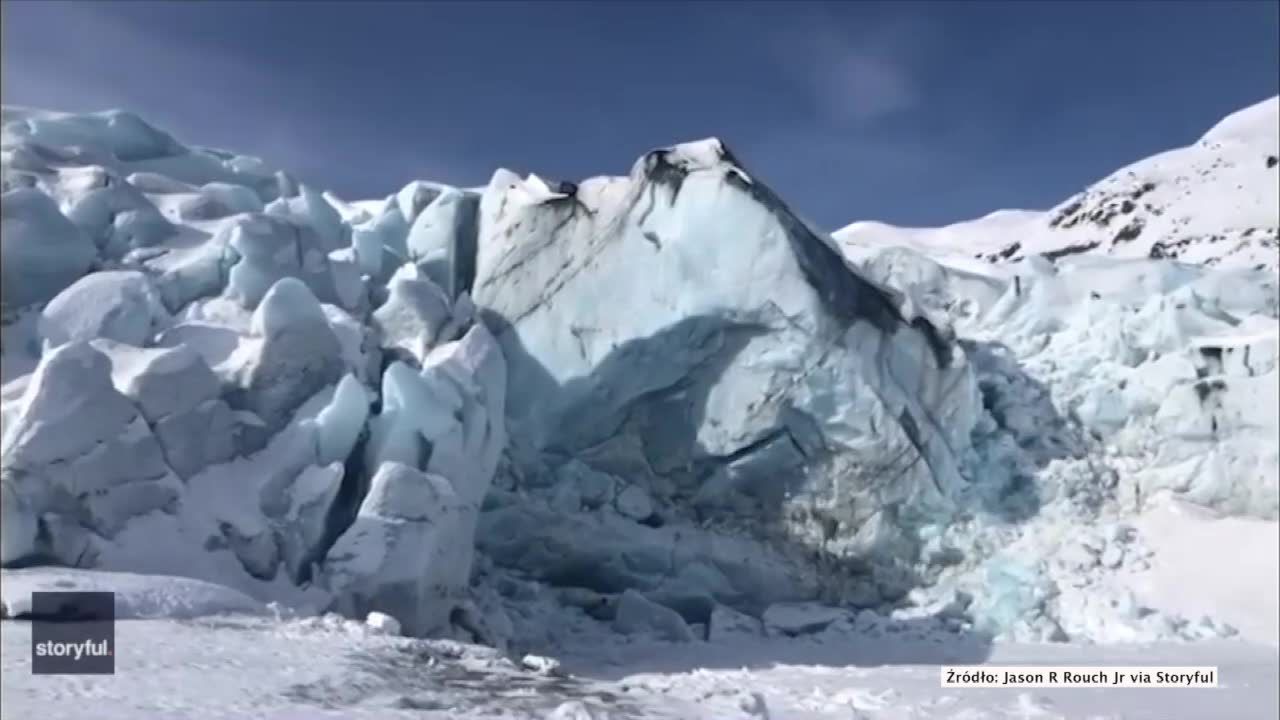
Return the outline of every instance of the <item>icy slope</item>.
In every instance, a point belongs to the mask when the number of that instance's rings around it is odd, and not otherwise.
[[[1193,263],[1278,270],[1280,261],[1280,98],[1272,98],[1228,116],[1193,144],[1150,157],[1119,170],[1046,212],[1011,210],[996,212],[980,219],[936,229],[900,228],[873,222],[855,222],[832,235],[856,255],[861,249],[891,245],[908,247],[930,254],[974,256],[991,262],[1021,258],[1033,253],[1056,256],[1086,252],[1124,258],[1167,257]]]

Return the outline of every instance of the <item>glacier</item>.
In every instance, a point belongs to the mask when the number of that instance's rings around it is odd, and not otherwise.
[[[370,623],[371,631],[484,643],[514,653],[552,653],[574,642],[556,630],[683,645],[912,630],[1029,641],[1144,642],[1233,637],[1237,619],[1201,618],[1168,594],[1142,591],[1138,580],[1177,567],[1149,513],[1174,504],[1265,529],[1280,519],[1280,347],[1276,170],[1255,160],[1275,150],[1275,99],[1227,118],[1194,144],[1124,169],[1049,212],[1007,211],[944,229],[912,229],[862,222],[829,235],[803,219],[716,138],[645,152],[626,175],[562,182],[499,168],[480,189],[415,181],[383,199],[346,201],[250,157],[184,145],[130,113],[65,114],[5,107],[3,135],[3,445],[0,560],[6,579],[119,586],[142,617],[219,609],[255,613],[271,604],[314,619],[327,611]],[[147,576],[175,578],[149,598],[132,584]]]

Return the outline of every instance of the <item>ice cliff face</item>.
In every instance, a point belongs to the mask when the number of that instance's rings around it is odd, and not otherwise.
[[[479,191],[415,181],[385,200],[345,202],[242,155],[186,147],[128,113],[69,115],[6,108],[3,136],[3,566],[47,564],[186,576],[228,585],[253,597],[355,615],[390,613],[412,634],[446,634],[503,645],[517,630],[511,619],[547,601],[629,633],[652,632],[676,641],[751,628],[804,629],[832,614],[794,603],[809,600],[1033,637],[1158,637],[1184,627],[1144,607],[1090,608],[1114,559],[1143,557],[1122,517],[1157,494],[1174,493],[1226,512],[1275,517],[1275,415],[1252,400],[1276,390],[1276,282],[1266,271],[1203,269],[1160,259],[1091,261],[1079,252],[1029,256],[1002,264],[836,241],[806,224],[714,139],[646,153],[626,176],[557,183],[501,170]],[[1236,121],[1211,132],[1225,148],[1252,142],[1254,123]],[[1004,252],[1031,216],[1005,215],[991,247]]]
[[[539,195],[531,183],[499,170],[481,198],[475,300],[503,347],[512,371],[507,410],[513,433],[513,495],[494,497],[503,506],[490,521],[501,538],[479,540],[504,565],[536,568],[547,577],[606,591],[626,586],[680,587],[710,610],[713,601],[752,599],[753,587],[771,586],[773,593],[803,595],[828,584],[807,562],[795,565],[803,577],[780,582],[712,558],[682,557],[676,539],[714,544],[719,534],[761,540],[776,553],[849,561],[912,555],[907,528],[946,516],[977,405],[976,387],[963,351],[923,318],[903,316],[889,293],[849,269],[826,237],[807,228],[778,198],[748,175],[719,142],[710,140],[646,154],[627,178],[596,178],[567,195]],[[605,543],[574,549],[583,524],[604,524]],[[679,578],[693,572],[720,580],[699,592]],[[629,567],[625,558],[632,547],[652,558]],[[560,548],[550,562],[531,558],[545,546]]]

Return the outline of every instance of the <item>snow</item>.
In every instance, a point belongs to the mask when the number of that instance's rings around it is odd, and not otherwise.
[[[1246,518],[1220,516],[1188,504],[1174,501],[1159,504],[1141,515],[1135,522],[1136,529],[1156,551],[1149,569],[1137,573],[1133,581],[1136,595],[1149,601],[1157,600],[1185,617],[1215,617],[1238,629],[1242,636],[1255,642],[1280,645],[1280,574],[1277,553],[1280,546],[1280,533],[1277,523]],[[1223,554],[1224,548],[1234,549],[1228,559]]]
[[[110,155],[122,161],[142,160],[180,153],[182,149],[172,137],[150,126],[135,114],[119,110],[79,115],[41,111],[27,111],[17,110],[5,114],[3,132],[3,144],[8,146],[22,140],[54,147],[79,147]]]
[[[31,612],[32,592],[114,592],[115,620],[150,619],[187,619],[226,614],[249,615],[267,614],[264,605],[237,591],[208,582],[182,577],[55,568],[4,570],[1,594],[5,618],[15,618]]]
[[[935,229],[900,228],[868,221],[854,223],[832,233],[852,257],[862,256],[868,249],[892,245],[912,248],[958,265],[977,257],[989,262],[1017,259],[1033,253],[1093,253],[1125,258],[1170,257],[1189,262],[1232,267],[1264,267],[1274,274],[1280,265],[1280,170],[1267,159],[1280,156],[1280,139],[1275,130],[1280,121],[1280,101],[1273,97],[1230,115],[1191,145],[1143,159],[1106,177],[1049,211],[1003,210],[979,219]]]
[[[305,718],[550,718],[571,711],[593,718],[639,717],[667,720],[708,717],[751,720],[767,717],[803,720],[845,720],[854,716],[894,720],[1073,718],[1141,720],[1273,717],[1280,710],[1273,687],[1278,664],[1273,650],[1234,643],[1166,644],[1105,649],[1073,646],[1008,645],[987,653],[910,637],[833,636],[825,640],[758,640],[727,645],[634,643],[609,647],[615,659],[605,660],[606,651],[576,655],[553,675],[527,669],[491,650],[447,641],[418,640],[383,634],[362,623],[329,617],[298,620],[228,616],[181,621],[142,618],[116,625],[116,674],[109,676],[32,676],[29,623],[4,621],[0,709],[6,717],[80,718],[88,701],[103,720],[173,717],[294,719]],[[1047,689],[1015,691],[997,689],[955,690],[939,688],[937,664],[980,659],[993,663],[1039,665],[1216,665],[1226,689],[1132,690]]]

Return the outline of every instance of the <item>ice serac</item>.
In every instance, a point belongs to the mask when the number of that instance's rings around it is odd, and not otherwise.
[[[459,323],[455,321],[452,298],[437,283],[410,265],[406,265],[407,271],[398,271],[387,283],[387,300],[372,314],[371,323],[378,333],[381,347],[394,355],[420,364],[430,349],[440,343],[454,339]]]
[[[18,530],[5,529],[3,559],[5,564],[37,558],[67,565],[83,565],[92,562],[92,536],[112,537],[132,518],[176,504],[182,486],[165,463],[160,446],[141,414],[112,384],[110,359],[86,342],[72,342],[50,350],[42,359],[23,395],[18,415],[4,432],[2,457],[6,500],[5,523],[13,522]]]
[[[382,413],[373,420],[367,465],[376,469],[354,521],[328,551],[323,564],[323,580],[334,597],[334,606],[345,614],[363,616],[372,610],[387,613],[401,621],[407,634],[426,635],[447,630],[452,612],[468,601],[477,519],[506,441],[503,409],[507,370],[499,347],[483,326],[476,325],[460,340],[439,347],[426,358],[421,374],[397,361],[384,376]]]
[[[514,466],[536,486],[571,456],[643,490],[653,511],[638,520],[635,494],[624,495],[629,523],[739,526],[789,551],[810,557],[819,548],[841,560],[911,554],[910,529],[946,514],[979,401],[963,351],[922,316],[905,316],[891,293],[866,280],[846,264],[827,236],[812,229],[738,163],[720,141],[708,140],[651,152],[638,161],[629,178],[596,178],[550,190],[546,183],[499,170],[481,197],[474,297],[509,361],[507,412],[513,435],[524,442],[513,455]],[[583,549],[576,577],[595,571]]]
[[[219,397],[221,389],[218,379],[197,353],[185,346],[170,348],[141,348],[105,339],[95,339],[90,344],[110,359],[112,381],[117,390],[137,406],[163,449],[166,462],[180,477],[188,478],[207,466],[226,461],[234,455],[237,429],[229,406]]]
[[[417,215],[409,229],[406,242],[410,259],[423,268],[424,272],[452,298],[469,289],[474,272],[476,225],[479,196],[448,187]]]
[[[296,278],[286,277],[275,283],[265,295],[253,315],[251,330],[262,342],[257,346],[258,352],[241,367],[238,379],[239,389],[228,398],[233,408],[252,411],[266,424],[266,429],[273,433],[284,427],[297,407],[325,387],[337,383],[345,371],[341,345],[329,324],[319,302],[305,284]]]
[[[344,286],[343,263],[332,255],[339,241],[322,233],[336,232],[326,224],[330,218],[321,214],[319,219],[288,214],[296,209],[291,206],[286,206],[272,214],[252,213],[237,217],[225,232],[225,242],[234,263],[229,270],[224,293],[240,302],[245,308],[254,309],[272,285],[284,277],[296,278],[306,284],[319,299],[351,310],[359,304],[361,297],[350,297]],[[298,213],[311,207],[303,206]]]

